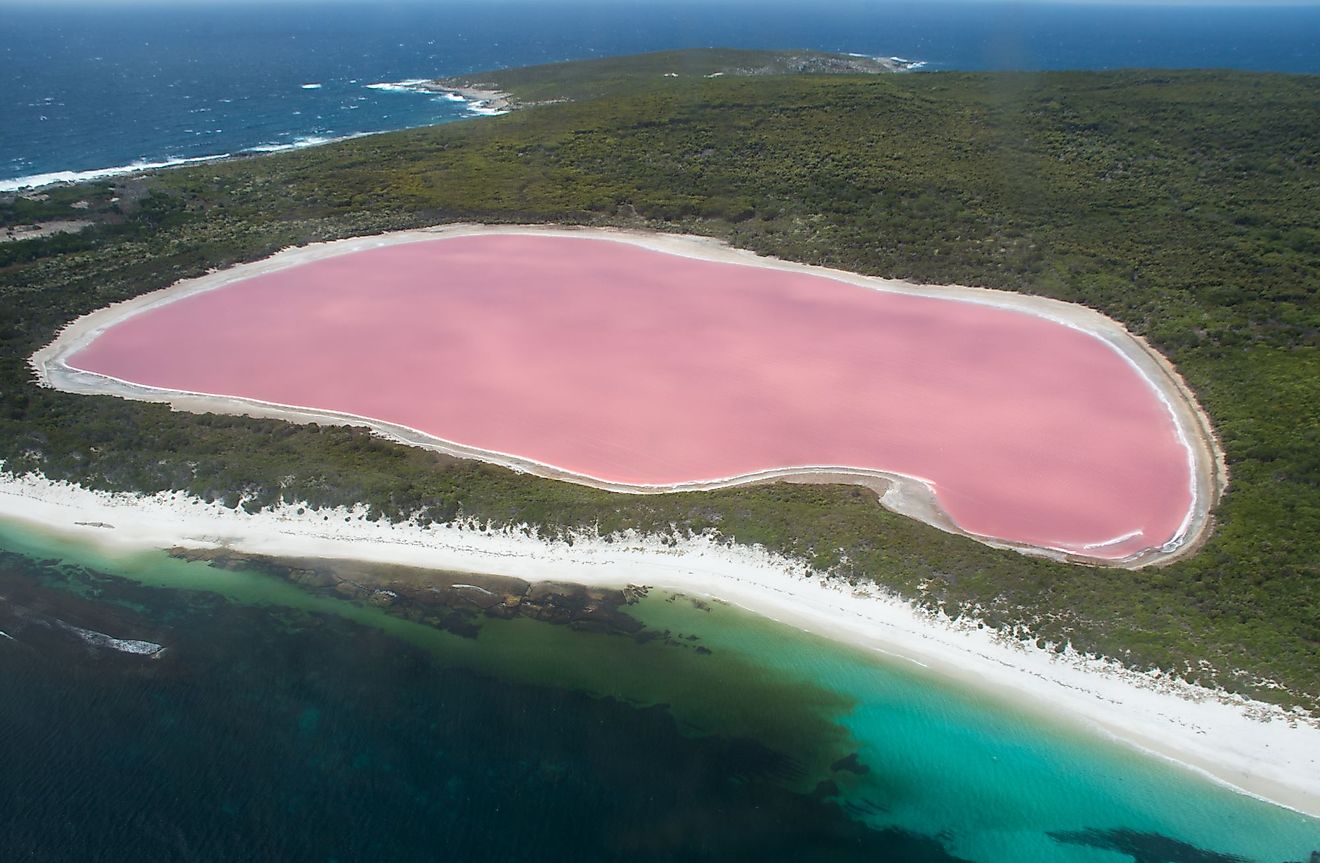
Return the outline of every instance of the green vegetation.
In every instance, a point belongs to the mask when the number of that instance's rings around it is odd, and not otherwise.
[[[518,104],[577,101],[646,90],[682,93],[698,78],[803,74],[877,74],[893,71],[892,65],[875,59],[815,51],[761,51],[718,49],[692,49],[507,69],[441,80],[446,86],[490,89],[510,93]]]
[[[601,97],[527,109],[502,117],[352,140],[320,148],[175,170],[125,185],[116,213],[82,234],[0,245],[0,456],[10,471],[34,470],[104,489],[177,489],[251,508],[291,499],[323,505],[366,500],[376,517],[468,515],[500,523],[705,531],[801,556],[846,578],[879,581],[926,605],[982,614],[992,623],[1286,704],[1320,707],[1320,167],[1320,78],[1213,72],[778,76],[655,79],[643,57],[643,75]],[[1229,457],[1232,481],[1207,548],[1184,563],[1134,572],[1066,566],[997,551],[887,513],[859,488],[775,485],[718,492],[639,497],[612,495],[390,444],[356,430],[172,413],[160,406],[63,394],[35,387],[25,359],[71,318],[114,301],[295,243],[452,221],[617,224],[705,234],[778,257],[930,282],[962,282],[1044,294],[1097,307],[1153,341],[1178,364],[1216,422]],[[524,101],[553,99],[554,91],[520,92],[511,77],[505,81]]]

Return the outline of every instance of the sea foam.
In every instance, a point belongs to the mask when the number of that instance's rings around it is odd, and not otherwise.
[[[88,181],[109,177],[183,165],[210,161],[230,157],[228,153],[203,156],[168,159],[163,161],[151,162],[143,160],[120,166],[78,171],[61,171],[23,176],[15,178],[0,180],[0,192],[9,192],[59,183],[71,183]]]
[[[243,153],[272,153],[317,146],[361,137],[373,134],[379,134],[379,132],[359,132],[351,134],[338,136],[309,136],[299,137],[290,142],[265,144],[259,145],[245,149]]]
[[[432,92],[421,85],[429,84],[429,79],[408,79],[403,81],[393,82],[380,82],[364,85],[369,89],[387,92],[410,93],[428,93]]]
[[[305,136],[286,143],[263,144],[248,148],[243,152],[260,153],[267,153],[298,149],[329,143],[336,140],[341,140],[341,138],[320,136]]]

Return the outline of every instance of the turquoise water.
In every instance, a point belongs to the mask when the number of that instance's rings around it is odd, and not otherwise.
[[[712,649],[754,656],[767,672],[820,683],[850,699],[854,707],[839,719],[857,743],[859,760],[870,767],[876,780],[861,783],[853,792],[883,810],[865,818],[875,825],[901,824],[917,831],[951,834],[949,850],[973,860],[1122,860],[1126,856],[1058,844],[1047,833],[1121,829],[1160,835],[1212,851],[1260,860],[1305,859],[1320,838],[1320,822],[1215,785],[1196,774],[1071,725],[1018,711],[1004,698],[958,686],[908,663],[898,664],[748,615],[721,609],[722,621],[711,620],[701,633]]]
[[[253,572],[220,570],[151,553],[112,557],[76,543],[0,524],[0,601],[96,630],[167,645],[160,661],[61,653],[58,645],[0,639],[0,676],[10,696],[0,701],[0,857],[75,858],[132,847],[135,859],[181,859],[180,847],[210,859],[457,859],[1149,861],[1305,860],[1320,844],[1320,822],[1239,794],[1073,726],[1022,712],[991,692],[972,692],[914,666],[858,651],[725,606],[657,591],[628,611],[669,638],[645,641],[519,619],[487,621],[477,638],[464,638]],[[136,797],[109,791],[140,777],[159,792]]]

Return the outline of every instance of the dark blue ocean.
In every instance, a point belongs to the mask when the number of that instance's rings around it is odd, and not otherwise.
[[[812,48],[925,60],[927,69],[1099,69],[1125,67],[1219,67],[1300,73],[1320,73],[1320,4],[1175,5],[981,0],[854,0],[809,3],[739,0],[463,0],[367,2],[85,3],[0,1],[0,191],[49,175],[304,145],[358,133],[396,129],[473,116],[472,106],[388,84],[494,68],[685,47]]]

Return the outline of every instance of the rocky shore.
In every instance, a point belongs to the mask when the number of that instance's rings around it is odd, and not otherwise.
[[[419,83],[418,89],[443,94],[452,94],[463,99],[475,113],[486,114],[495,114],[504,113],[520,106],[511,95],[489,85],[461,85],[453,83],[449,79]]]

